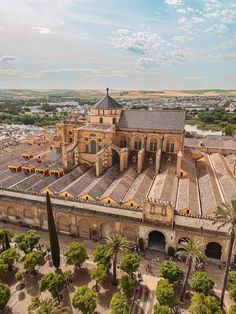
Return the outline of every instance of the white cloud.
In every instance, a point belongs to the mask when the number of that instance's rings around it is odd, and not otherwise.
[[[178,24],[184,24],[189,20],[185,17],[182,17],[178,19]]]
[[[149,30],[144,30],[132,33],[129,30],[125,29],[118,29],[113,35],[111,39],[112,46],[119,49],[124,49],[132,51],[144,53],[151,50],[159,50],[161,46],[165,43],[165,41],[158,33],[154,33]]]
[[[185,42],[189,40],[192,40],[193,38],[192,36],[180,35],[176,35],[172,37],[172,40],[176,42],[181,42],[179,43],[184,42]]]
[[[182,4],[182,0],[165,0],[165,3],[169,5],[178,5]]]
[[[146,57],[141,57],[137,59],[136,62],[136,64],[139,68],[140,66],[143,67],[141,66],[147,67],[155,65],[157,65],[157,61],[152,58]]]
[[[181,79],[184,80],[201,80],[205,78],[201,76],[200,76],[182,76]]]
[[[213,25],[206,29],[205,32],[208,33],[222,34],[226,32],[228,29],[228,27],[224,24],[213,24]]]
[[[201,17],[197,17],[195,16],[191,18],[190,22],[192,22],[194,24],[204,23],[206,21]]]
[[[12,56],[1,56],[0,59],[1,62],[5,63],[9,63],[16,62],[18,59],[18,57]]]
[[[52,32],[49,28],[43,27],[33,27],[32,29],[36,30],[39,32],[37,33],[44,34],[48,34]]]

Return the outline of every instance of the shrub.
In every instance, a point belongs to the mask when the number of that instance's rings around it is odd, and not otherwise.
[[[174,298],[174,290],[172,286],[167,279],[160,279],[162,280],[158,281],[156,288],[156,298],[160,305],[164,305],[172,307],[173,306]]]
[[[214,285],[214,282],[209,276],[206,272],[197,272],[192,276],[191,285],[191,286],[195,292],[201,292],[205,294],[208,294],[211,289],[213,289]]]
[[[69,248],[65,253],[66,260],[69,265],[73,265],[80,268],[87,258],[87,252],[85,247],[84,244],[83,244],[79,242],[72,242]]]
[[[183,279],[183,275],[184,275],[183,271],[175,262],[169,261],[166,261],[162,262],[160,270],[160,276],[166,279],[171,283],[173,283],[175,282]]]
[[[21,271],[17,271],[15,275],[16,280],[18,281],[22,281],[24,276],[24,273]]]

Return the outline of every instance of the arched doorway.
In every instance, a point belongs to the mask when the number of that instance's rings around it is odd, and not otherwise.
[[[222,251],[222,247],[219,243],[215,242],[212,242],[208,243],[206,247],[205,254],[208,258],[216,259],[220,260],[221,258]]]
[[[95,154],[97,150],[96,145],[97,147],[96,142],[97,141],[93,140],[90,142],[91,148],[91,153],[94,153]]]
[[[70,226],[69,221],[66,217],[62,216],[61,216],[58,218],[57,225],[59,232],[67,234],[70,234]]]
[[[160,251],[161,252],[165,252],[165,237],[162,232],[157,231],[153,231],[149,233],[148,240],[148,248],[152,250]]]
[[[119,153],[115,150],[113,148],[112,153],[112,164],[114,165],[115,164],[119,164],[120,158]]]
[[[104,238],[109,237],[111,236],[113,232],[112,227],[110,224],[106,223],[105,223],[101,225],[101,237]]]

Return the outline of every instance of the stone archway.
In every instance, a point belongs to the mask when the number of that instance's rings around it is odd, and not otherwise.
[[[24,210],[23,213],[24,222],[30,225],[33,225],[34,223],[34,214],[32,210],[28,208]]]
[[[47,230],[48,228],[47,213],[42,213],[40,216],[40,224],[43,229]]]
[[[155,250],[161,252],[165,252],[165,246],[166,240],[165,236],[162,232],[158,231],[152,231],[149,233],[148,240],[148,248],[152,250]]]
[[[79,220],[77,224],[78,226],[78,228],[79,236],[82,237],[90,238],[90,233],[91,231],[90,224],[89,220],[85,219],[80,219],[82,220]]]
[[[111,224],[107,223],[103,223],[101,226],[101,238],[104,238],[112,236],[113,232],[113,226],[112,228]]]
[[[126,239],[130,241],[135,241],[136,243],[137,239],[137,234],[134,228],[130,227],[127,227],[123,229],[123,235]]]
[[[59,232],[67,234],[70,234],[70,224],[68,218],[64,216],[59,216],[58,220],[57,221],[57,227]]]
[[[208,258],[210,258],[220,260],[221,258],[222,250],[222,246],[217,242],[209,242],[206,247],[205,254]]]
[[[7,210],[8,219],[12,221],[16,221],[19,217],[19,215],[17,215],[16,209],[13,207],[8,207]]]

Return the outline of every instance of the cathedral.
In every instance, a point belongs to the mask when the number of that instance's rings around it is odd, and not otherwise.
[[[73,110],[69,110],[66,120],[56,126],[56,134],[53,139],[38,138],[30,143],[22,143],[14,148],[11,152],[7,150],[0,157],[0,219],[44,229],[47,229],[47,216],[45,206],[45,193],[50,194],[58,231],[75,237],[101,240],[113,234],[120,234],[129,240],[137,242],[142,239],[145,247],[156,254],[165,254],[170,247],[177,249],[178,244],[184,239],[194,237],[204,242],[207,256],[216,260],[225,261],[228,245],[228,226],[219,228],[214,222],[214,213],[218,206],[236,199],[236,150],[235,139],[226,137],[216,138],[188,138],[185,133],[185,111],[163,110],[127,110],[111,97],[108,88],[105,97],[92,106],[86,118],[80,117]],[[236,259],[236,246],[232,259]]]

